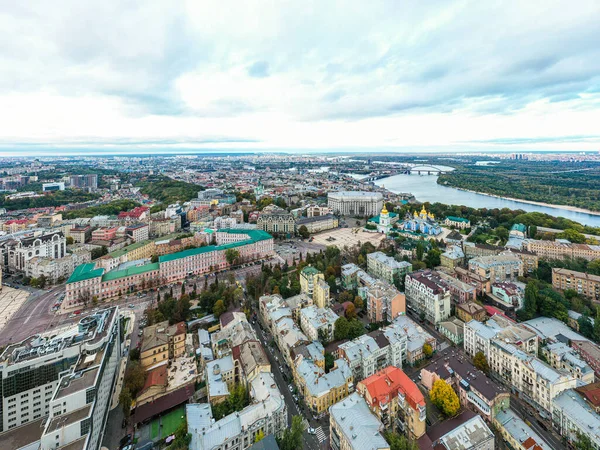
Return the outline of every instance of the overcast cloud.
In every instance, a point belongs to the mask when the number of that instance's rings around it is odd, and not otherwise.
[[[312,1],[106,0],[98,1],[29,1],[0,3],[0,144],[5,148],[80,146],[115,146],[121,148],[293,149],[470,150],[600,150],[600,4],[599,0],[543,1]]]

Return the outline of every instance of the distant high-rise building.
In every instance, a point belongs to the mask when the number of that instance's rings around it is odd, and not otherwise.
[[[88,188],[93,189],[97,189],[98,185],[98,174],[86,174],[84,175],[70,175],[70,186],[74,188],[78,188],[83,189]]]

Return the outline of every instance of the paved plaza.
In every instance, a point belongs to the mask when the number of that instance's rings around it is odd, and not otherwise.
[[[6,286],[2,286],[2,290],[0,292],[0,330],[2,330],[27,299],[29,295],[27,291],[11,288]]]
[[[340,248],[346,246],[350,247],[367,242],[371,242],[376,248],[385,237],[384,234],[364,231],[362,228],[337,228],[339,229],[330,230],[322,232],[313,236],[314,240],[313,243],[327,246],[330,245],[334,245]]]

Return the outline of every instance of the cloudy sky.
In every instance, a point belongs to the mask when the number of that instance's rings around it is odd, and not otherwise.
[[[132,0],[70,1],[4,1],[0,7],[0,151],[54,148],[181,149],[349,150],[417,151],[536,150],[600,150],[600,0],[540,1],[436,1],[332,1]]]

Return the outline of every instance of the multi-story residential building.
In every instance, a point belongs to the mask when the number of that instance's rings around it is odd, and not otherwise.
[[[439,282],[439,279],[434,272],[428,270],[410,273],[405,277],[405,291],[407,306],[418,314],[422,314],[427,321],[433,324],[436,324],[447,319],[450,315],[451,310],[450,299],[450,291],[444,283]]]
[[[370,322],[381,322],[386,321],[391,322],[397,317],[406,313],[406,300],[405,295],[401,293],[394,287],[386,283],[378,282],[365,290],[366,294],[366,300],[367,312]]]
[[[388,257],[382,252],[375,252],[367,255],[367,271],[370,275],[383,280],[392,285],[394,284],[396,279],[403,279],[404,276],[412,271],[412,264],[405,261],[397,261],[392,257]]]
[[[373,216],[379,214],[383,207],[383,195],[378,192],[348,191],[342,191],[338,192],[332,192],[328,193],[328,207],[336,214],[348,216]]]
[[[459,280],[476,288],[476,295],[482,295],[491,292],[491,282],[483,276],[481,276],[466,269],[459,267],[454,268],[455,277]]]
[[[370,410],[365,400],[358,393],[354,393],[329,408],[330,420],[330,446],[332,450],[389,450],[390,446],[382,435],[384,428],[382,424]]]
[[[441,266],[450,269],[454,269],[454,268],[463,264],[465,255],[462,249],[458,245],[452,246],[440,255],[440,262]]]
[[[50,228],[61,223],[62,221],[62,214],[56,213],[58,214],[49,214],[38,217],[37,222],[38,226],[42,228]]]
[[[247,341],[256,341],[257,337],[255,331],[247,320],[246,315],[242,312],[228,312],[221,315],[220,319],[221,329],[211,334],[212,351],[218,357],[231,353],[233,348],[238,346]]]
[[[490,344],[490,351],[488,357],[488,361],[491,371],[508,385],[513,391],[518,393],[521,398],[529,402],[536,407],[551,411],[552,400],[562,391],[576,387],[578,379],[570,374],[553,368],[543,362],[535,356],[524,352],[513,345],[498,339],[493,339]]]
[[[596,377],[600,379],[600,348],[595,344],[589,341],[583,340],[572,340],[571,343],[572,348],[576,351],[583,360],[595,371]]]
[[[453,349],[447,349],[442,352],[441,357],[421,370],[421,382],[426,389],[431,389],[435,381],[442,379],[452,386],[457,393],[461,404],[464,408],[468,409],[483,417],[490,424],[498,413],[509,408],[510,398],[509,391],[497,383],[492,382],[484,373],[479,370],[462,354]]]
[[[113,227],[111,228],[99,228],[95,230],[93,230],[91,236],[92,240],[111,240],[116,238],[116,236],[118,228],[117,227]]]
[[[520,450],[553,450],[551,446],[546,443],[541,436],[534,431],[527,423],[511,410],[507,410],[499,411],[495,418],[493,423],[499,431],[504,441],[511,449]]]
[[[90,240],[92,235],[92,230],[93,230],[91,226],[83,225],[76,225],[71,228],[68,233],[71,238],[73,238],[74,243],[84,244]]]
[[[539,259],[538,255],[532,252],[522,249],[519,250],[515,249],[508,249],[508,251],[501,254],[512,254],[518,257],[523,263],[523,269],[524,273],[530,274],[534,272],[538,267]]]
[[[600,276],[575,271],[561,268],[552,268],[552,282],[553,288],[561,292],[568,290],[574,290],[579,294],[593,301],[600,302]]]
[[[257,225],[258,229],[271,233],[276,233],[295,234],[295,220],[292,214],[284,210],[280,209],[268,212],[264,212],[259,215],[257,221]]]
[[[118,215],[118,220],[128,222],[135,221],[146,221],[150,216],[150,208],[146,206],[138,206],[129,211],[121,211]]]
[[[590,261],[600,259],[600,245],[576,244],[561,240],[551,241],[543,240],[525,239],[523,249],[536,254],[539,258],[550,259],[562,259],[566,258],[573,259],[582,258]]]
[[[121,346],[118,307],[112,307],[83,318],[77,325],[63,331],[33,336],[21,342],[8,346],[0,358],[0,377],[2,381],[0,417],[0,441],[5,448],[40,448],[46,450],[58,448],[78,448],[98,450],[104,432],[113,388],[115,384]]]
[[[585,384],[593,383],[595,378],[594,370],[581,358],[580,358],[575,350],[562,342],[556,342],[546,345],[542,350],[542,354],[551,367],[567,372]]]
[[[444,225],[458,229],[463,229],[470,228],[471,226],[470,220],[464,218],[452,216],[448,216],[444,221]]]
[[[519,276],[523,276],[523,262],[516,256],[512,254],[499,254],[501,255],[476,257],[469,260],[469,270],[493,282],[511,281],[516,280]]]
[[[464,324],[464,349],[467,355],[473,357],[480,351],[486,356],[488,355],[491,342],[495,338],[511,344],[523,351],[529,354],[537,355],[538,349],[538,338],[536,334],[526,327],[499,315],[495,315],[485,323],[473,320]]]
[[[329,308],[319,308],[315,305],[312,305],[300,310],[300,325],[302,330],[311,340],[316,341],[331,342],[334,338],[335,323],[340,317]]]
[[[62,258],[57,259],[37,257],[31,259],[26,267],[25,274],[31,278],[37,278],[44,277],[50,283],[57,283],[61,280],[64,281],[70,276],[78,265],[89,262],[91,258],[90,252],[81,252],[83,253],[69,254]]]
[[[302,226],[306,227],[309,233],[317,233],[326,230],[337,228],[339,224],[338,218],[331,214],[326,215],[300,218],[296,220],[296,231]]]
[[[240,377],[244,379],[246,383],[249,383],[257,377],[261,373],[271,373],[271,366],[263,348],[258,340],[247,340],[241,344],[232,348],[232,355],[236,365],[239,369]]]
[[[467,260],[468,259],[484,256],[495,256],[507,250],[503,247],[486,244],[471,243],[465,240],[462,244],[464,253]]]
[[[444,336],[453,343],[458,346],[463,346],[464,336],[464,322],[452,316],[449,320],[438,323],[437,328],[440,334]]]
[[[97,189],[98,185],[98,174],[86,174],[84,175],[71,175],[69,183],[71,187],[76,188],[84,189],[85,188],[93,189]]]
[[[398,427],[413,440],[418,439],[426,433],[426,403],[423,395],[415,383],[400,369],[396,367],[390,366],[359,382],[356,389],[359,394],[364,398],[369,408],[382,423],[386,429]]]
[[[307,295],[313,299],[313,303],[320,308],[325,308],[330,306],[330,285],[324,281],[324,275],[312,266],[307,266],[300,272],[300,282],[301,292]]]
[[[185,352],[186,327],[184,321],[170,326],[167,320],[154,325],[146,327],[143,331],[142,342],[140,350],[140,361],[142,366],[148,370],[160,365],[168,364],[169,361],[182,356]]]
[[[283,395],[278,389],[272,374],[268,373],[260,373],[250,384],[250,390],[251,404],[240,411],[231,414],[217,421],[214,421],[210,404],[196,403],[186,405],[188,432],[191,436],[190,448],[195,449],[226,450],[245,450],[252,446],[259,435],[264,436],[273,435],[278,437],[282,436],[287,427],[287,408]]]
[[[78,307],[85,302],[85,297],[90,297],[96,296],[99,300],[109,298],[144,287],[149,287],[161,281],[167,283],[183,279],[190,275],[198,275],[229,267],[225,254],[227,249],[234,248],[239,251],[241,259],[245,261],[259,260],[271,255],[273,251],[273,238],[269,234],[259,230],[221,230],[214,234],[218,245],[201,247],[161,256],[158,263],[153,263],[105,273],[105,269],[96,267],[95,264],[88,264],[77,267],[67,282],[65,300],[62,305],[63,309]]]
[[[347,362],[343,359],[339,359],[335,360],[333,368],[327,373],[320,367],[311,360],[302,358],[296,368],[296,383],[306,405],[313,413],[318,415],[326,411],[332,405],[348,396],[354,389],[353,378],[352,373]]]
[[[55,232],[36,236],[29,236],[7,241],[2,248],[2,256],[0,259],[5,271],[12,272],[26,272],[29,262],[34,258],[43,258],[58,259],[67,256],[66,245],[66,239],[62,232]]]
[[[224,401],[230,396],[230,391],[240,380],[239,372],[236,372],[236,366],[232,354],[207,362],[204,373],[206,382],[208,399],[210,404],[216,404]]]
[[[477,297],[477,288],[471,283],[466,283],[442,271],[436,271],[433,279],[447,287],[450,293],[451,302],[456,305],[468,302],[474,302]]]
[[[553,428],[574,448],[581,435],[585,436],[590,439],[593,448],[600,448],[600,416],[574,389],[569,389],[562,392],[552,399],[552,418]]]
[[[493,301],[506,310],[518,310],[523,307],[524,299],[524,290],[521,286],[525,285],[519,282],[519,284],[508,282],[502,282],[500,283],[493,283],[491,295],[487,294]]]
[[[487,315],[484,307],[474,302],[466,302],[468,303],[457,304],[455,308],[455,313],[457,317],[461,320],[466,323],[470,322],[472,320],[480,321],[481,322],[485,320]]]
[[[125,231],[126,231],[126,235],[130,238],[135,242],[141,242],[145,241],[149,239],[149,226],[146,224],[134,224],[127,227]]]
[[[437,439],[434,443],[433,448],[443,450],[469,449],[470,450],[494,450],[495,446],[495,436],[480,416],[475,416]]]

